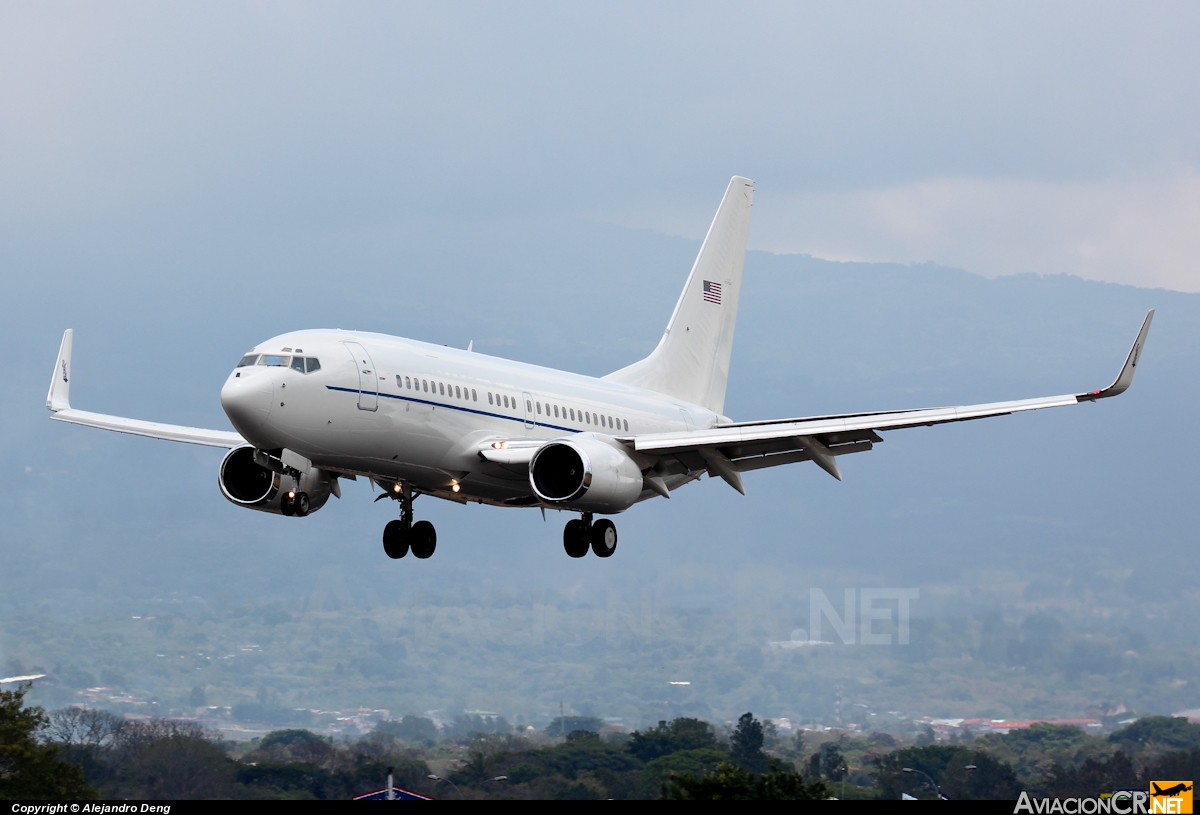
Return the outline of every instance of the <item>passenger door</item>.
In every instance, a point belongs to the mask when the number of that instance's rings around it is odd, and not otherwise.
[[[379,376],[375,368],[371,357],[367,351],[360,343],[348,341],[343,343],[354,360],[358,374],[359,391],[358,406],[359,410],[376,411],[378,406],[378,388]]]

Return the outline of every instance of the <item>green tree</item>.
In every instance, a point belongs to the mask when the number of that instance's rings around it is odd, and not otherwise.
[[[1057,797],[1093,796],[1101,792],[1140,785],[1136,770],[1130,758],[1122,751],[1118,750],[1111,758],[1101,760],[1089,758],[1079,767],[1070,768],[1054,765],[1043,784],[1045,794]]]
[[[1200,747],[1200,724],[1194,724],[1184,717],[1151,716],[1138,719],[1127,727],[1110,734],[1109,741],[1123,746],[1128,742],[1146,746],[1155,745],[1175,749],[1186,749]]]
[[[786,771],[772,763],[767,773],[757,774],[729,763],[721,763],[713,773],[707,773],[698,779],[690,775],[672,775],[663,786],[661,797],[665,799],[686,800],[819,800],[829,797],[824,782],[805,784],[803,779],[798,773]]]
[[[685,750],[716,749],[718,744],[714,730],[710,724],[698,719],[680,717],[669,722],[660,721],[657,727],[641,731],[635,731],[630,735],[629,751],[645,763],[663,756]]]
[[[730,756],[744,768],[751,771],[761,771],[766,769],[768,765],[768,758],[763,750],[764,740],[764,729],[761,722],[754,718],[751,712],[747,712],[740,717],[738,723],[730,737]]]
[[[820,756],[821,775],[832,781],[839,781],[846,777],[848,766],[846,760],[837,744],[830,744],[822,745]]]
[[[1011,764],[1018,777],[1030,783],[1046,775],[1056,763],[1063,766],[1074,766],[1086,759],[1088,750],[1098,752],[1105,749],[1104,741],[1087,735],[1081,727],[1043,723],[1035,723],[1027,728],[1014,729],[1005,734],[989,734],[976,741],[975,748],[982,748],[997,759]]]
[[[93,799],[98,797],[96,791],[87,785],[83,770],[77,765],[59,758],[59,746],[38,742],[37,735],[49,722],[42,707],[25,707],[24,697],[30,686],[24,685],[10,691],[0,690],[0,799]]]
[[[127,771],[128,777],[138,797],[155,800],[193,800],[232,797],[237,766],[220,747],[205,739],[188,736],[178,735],[154,741],[142,749]]]
[[[1011,766],[983,752],[959,746],[933,745],[922,747],[905,748],[874,759],[876,778],[884,799],[898,800],[904,792],[920,798],[935,798],[936,792],[925,778],[927,774],[947,798],[970,800],[1015,799],[1021,790],[1021,786]],[[904,768],[910,768],[920,772],[906,773]]]
[[[656,797],[660,792],[663,785],[670,777],[688,775],[697,779],[708,773],[715,771],[718,766],[730,760],[727,751],[711,748],[690,750],[682,750],[658,757],[648,762],[639,775],[639,789],[644,797]]]

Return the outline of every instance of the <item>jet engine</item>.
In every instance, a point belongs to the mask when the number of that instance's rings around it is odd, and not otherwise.
[[[643,478],[641,470],[629,454],[607,442],[593,437],[579,436],[549,442],[537,450],[530,462],[530,483],[535,494],[544,501],[562,505],[576,510],[615,513],[624,511],[637,501],[643,490]]]
[[[330,475],[323,470],[314,467],[306,460],[287,451],[273,451],[276,455],[248,446],[233,448],[225,457],[220,465],[218,481],[222,494],[234,504],[251,509],[278,514],[306,514],[316,511],[326,503],[334,487]],[[284,511],[292,491],[297,494],[304,493],[308,499],[307,510],[302,513]],[[299,476],[298,489],[296,481],[297,472]]]

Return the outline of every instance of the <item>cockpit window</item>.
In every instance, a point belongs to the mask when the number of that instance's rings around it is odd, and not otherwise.
[[[290,367],[293,369],[303,373],[305,372],[305,358],[296,356],[298,357],[293,357]]]
[[[272,366],[287,367],[290,360],[290,356],[274,355],[263,355],[257,365],[268,366]]]
[[[248,354],[242,358],[236,367],[245,367],[254,365],[258,359],[258,354]]]
[[[307,366],[307,373],[311,373],[320,370],[320,364],[318,359],[314,358],[306,358]]]

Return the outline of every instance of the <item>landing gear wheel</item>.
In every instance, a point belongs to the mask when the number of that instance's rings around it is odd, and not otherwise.
[[[281,511],[284,516],[293,516],[295,513],[292,497],[288,493],[284,493],[281,500]]]
[[[422,520],[413,525],[409,536],[412,553],[416,558],[426,559],[432,556],[436,547],[436,531],[432,523]]]
[[[568,555],[573,558],[580,558],[585,556],[589,550],[588,528],[584,521],[575,519],[567,522],[564,529],[564,547]]]
[[[383,544],[386,555],[393,559],[403,558],[409,552],[409,543],[404,524],[398,520],[393,520],[386,525],[383,534]]]
[[[299,517],[303,517],[309,514],[310,506],[310,500],[306,493],[302,492],[298,492],[292,500],[292,507],[295,515]]]
[[[617,543],[617,531],[614,523],[606,519],[601,519],[593,524],[591,531],[591,547],[594,554],[599,557],[604,558],[610,557],[615,551]]]

